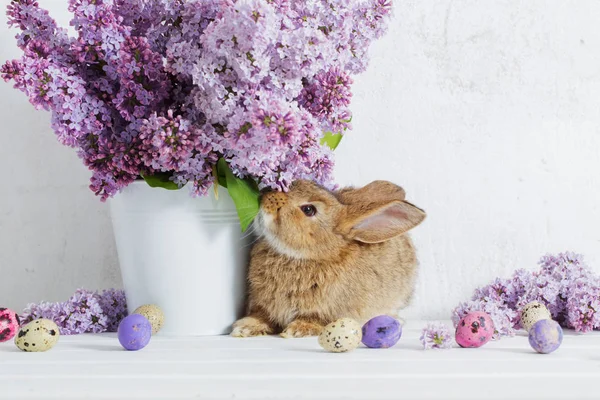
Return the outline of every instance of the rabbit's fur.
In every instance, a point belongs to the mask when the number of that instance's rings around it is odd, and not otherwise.
[[[360,189],[349,188],[331,192],[312,182],[302,180],[295,182],[287,193],[272,192],[262,195],[260,212],[255,222],[260,238],[252,249],[249,270],[248,315],[234,323],[233,336],[242,337],[279,333],[284,337],[298,337],[318,335],[326,324],[342,317],[350,317],[362,323],[379,314],[396,314],[399,309],[406,306],[412,295],[417,265],[415,249],[406,232],[423,221],[425,212],[406,201],[403,188],[386,181],[376,181]],[[312,205],[316,208],[315,216],[306,216],[301,206]]]

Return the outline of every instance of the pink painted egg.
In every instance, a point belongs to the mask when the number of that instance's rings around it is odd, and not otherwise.
[[[472,348],[480,347],[487,343],[492,337],[495,330],[494,325],[488,313],[476,311],[478,312],[471,312],[466,315],[460,320],[456,329],[455,340],[461,347]]]
[[[0,342],[4,342],[9,340],[13,338],[19,329],[20,324],[18,315],[13,311],[7,308],[0,308]]]

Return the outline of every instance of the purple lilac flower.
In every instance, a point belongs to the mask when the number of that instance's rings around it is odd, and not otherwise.
[[[490,299],[497,302],[504,302],[508,303],[514,295],[513,285],[511,285],[509,280],[502,279],[496,278],[493,282],[487,285],[480,288],[475,289],[474,293],[471,300],[477,300]]]
[[[139,149],[135,141],[130,141],[122,136],[106,134],[95,134],[91,133],[79,139],[79,155],[82,159],[85,165],[89,167],[94,173],[91,187],[97,195],[101,195],[103,200],[114,194],[121,188],[126,186],[135,180],[139,174],[147,170],[142,163]]]
[[[581,255],[568,252],[556,255],[547,255],[541,258],[539,271],[517,270],[510,279],[497,279],[489,285],[476,289],[471,301],[460,304],[453,312],[452,319],[455,325],[468,311],[485,311],[490,315],[496,326],[498,336],[514,335],[514,329],[520,328],[519,314],[523,306],[533,301],[539,301],[547,307],[554,319],[566,328],[572,328],[579,332],[588,332],[600,327],[600,278],[589,270],[585,264]]]
[[[31,40],[35,40],[46,43],[55,55],[59,55],[67,50],[70,44],[70,40],[65,29],[59,28],[56,24],[55,20],[50,17],[48,11],[39,8],[37,0],[12,0],[7,7],[8,26],[18,27],[21,31],[16,37],[18,46],[24,50]]]
[[[439,322],[428,323],[422,331],[420,338],[420,340],[425,350],[432,349],[446,349],[451,348],[454,336],[447,325]]]
[[[165,171],[172,171],[179,172],[186,168],[187,162],[200,148],[201,131],[193,126],[180,115],[175,118],[172,110],[168,110],[166,117],[160,117],[155,114],[150,116],[144,123],[140,129],[140,138],[143,142],[144,150],[143,163],[156,170]]]
[[[1,70],[2,77],[27,95],[33,106],[52,112],[52,127],[61,143],[76,148],[82,161],[92,172],[90,187],[103,201],[143,175],[166,171],[179,186],[188,185],[195,195],[204,195],[213,181],[213,170],[219,158],[225,158],[236,176],[253,178],[260,187],[286,191],[295,179],[312,179],[327,186],[332,186],[333,157],[331,151],[319,143],[325,131],[342,132],[350,127],[351,75],[364,70],[368,61],[367,51],[371,43],[383,34],[391,13],[391,3],[386,0],[348,2],[344,0],[312,1],[258,0],[236,1],[210,0],[68,0],[75,35],[70,37],[35,0],[12,0],[8,7],[9,25],[18,28],[17,44],[23,51],[22,58],[6,62]]]
[[[568,283],[566,290],[567,292],[565,325],[579,332],[588,332],[592,330],[600,328],[600,315],[598,311],[600,311],[600,280],[596,277],[591,279],[577,278]]]
[[[52,303],[44,302],[28,305],[21,316],[23,323],[27,323],[40,318],[53,320],[58,326],[61,334],[66,335],[85,333],[99,333],[107,331],[112,332],[116,331],[120,320],[126,316],[127,310],[124,292],[121,290],[109,289],[99,293],[83,289],[78,289],[68,301]]]
[[[127,316],[127,305],[124,291],[115,289],[105,289],[98,296],[98,301],[107,319],[106,326],[106,331],[111,332],[116,332],[119,324],[123,318]]]
[[[387,29],[387,24],[380,23],[391,16],[392,8],[391,0],[377,0],[372,2],[365,2],[358,8],[353,11],[353,19],[361,21],[352,33],[350,43],[350,50],[353,55],[347,67],[353,73],[365,71],[367,65],[365,56],[371,41],[384,35]]]
[[[335,68],[327,72],[321,72],[315,76],[313,82],[304,87],[299,100],[300,104],[319,120],[326,130],[334,132],[342,132],[350,127],[351,113],[349,107],[351,95],[350,86],[353,82],[350,76],[339,68]]]
[[[130,121],[146,117],[167,99],[170,85],[167,75],[164,71],[161,55],[152,51],[146,40],[138,37],[129,37],[120,45],[118,61],[114,63],[119,77],[119,89],[113,101],[115,106],[125,120]]]
[[[253,130],[262,130],[262,135],[267,142],[282,146],[290,145],[296,142],[299,135],[298,125],[295,114],[291,108],[282,110],[277,106],[281,106],[274,102],[270,102],[266,107],[257,109],[253,114],[251,124]]]
[[[21,323],[23,325],[40,318],[49,319],[55,322],[61,329],[61,334],[64,334],[63,327],[68,314],[65,303],[40,302],[36,304],[32,303],[28,304],[20,316]]]
[[[87,332],[98,333],[105,331],[108,321],[98,301],[97,293],[83,289],[78,289],[75,293],[64,305],[67,315],[60,328],[62,333],[67,335]]]

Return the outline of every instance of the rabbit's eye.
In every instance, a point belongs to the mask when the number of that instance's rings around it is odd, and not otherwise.
[[[310,217],[314,216],[317,212],[316,208],[312,205],[308,204],[309,205],[304,205],[300,206],[300,207],[302,211],[306,216]]]

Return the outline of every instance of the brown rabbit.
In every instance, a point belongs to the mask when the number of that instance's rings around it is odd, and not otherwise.
[[[354,318],[361,323],[379,314],[396,314],[399,309],[406,306],[412,295],[417,263],[414,247],[406,232],[424,220],[425,212],[404,200],[405,194],[403,189],[387,181],[376,181],[360,189],[347,188],[332,193],[310,181],[302,180],[294,182],[288,193],[272,192],[264,194],[261,201],[261,210],[255,222],[260,238],[252,250],[248,277],[249,285],[248,314],[234,324],[232,336],[245,337],[277,333],[284,337],[300,337],[318,335],[326,324],[342,317]]]

